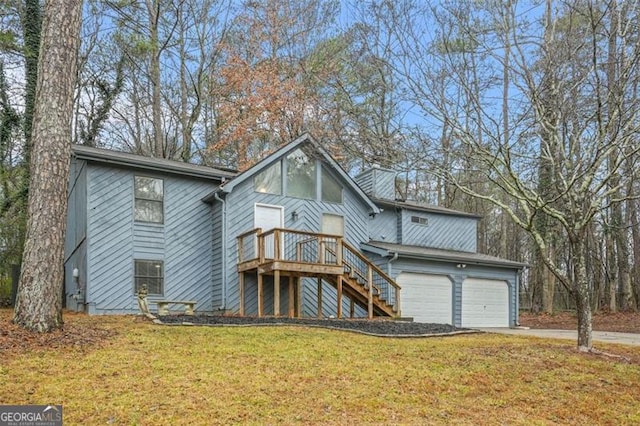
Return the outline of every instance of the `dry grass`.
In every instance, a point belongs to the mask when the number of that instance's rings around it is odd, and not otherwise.
[[[0,404],[54,403],[63,405],[66,424],[310,424],[640,424],[640,348],[607,346],[603,348],[632,358],[632,364],[577,353],[569,342],[494,335],[477,335],[424,339],[394,339],[369,337],[346,332],[290,327],[227,328],[154,326],[133,317],[99,317],[69,316],[65,319],[79,330],[118,330],[105,334],[100,343],[63,345],[50,349],[38,346],[5,351],[0,359]]]

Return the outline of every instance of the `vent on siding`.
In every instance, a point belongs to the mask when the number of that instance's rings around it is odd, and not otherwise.
[[[411,222],[414,223],[421,225],[428,225],[428,218],[424,217],[415,216],[411,216]]]

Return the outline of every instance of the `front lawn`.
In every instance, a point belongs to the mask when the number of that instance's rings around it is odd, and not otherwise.
[[[452,337],[396,339],[364,336],[348,332],[294,327],[194,327],[156,326],[135,317],[87,317],[83,315],[66,315],[67,329],[57,340],[35,339],[33,343],[6,345],[10,340],[9,311],[4,310],[0,318],[5,343],[0,361],[0,404],[63,404],[65,424],[292,424],[536,424],[631,424],[640,422],[640,348],[607,346],[601,349],[625,355],[631,363],[576,352],[571,342],[493,335],[465,335]]]

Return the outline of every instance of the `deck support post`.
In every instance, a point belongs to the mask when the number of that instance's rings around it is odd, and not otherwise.
[[[317,282],[317,294],[318,298],[317,311],[317,316],[320,320],[322,317],[322,279],[318,277]]]
[[[273,276],[274,284],[274,303],[273,307],[274,315],[276,317],[280,316],[280,272],[281,271],[278,270],[274,271],[274,278]]]
[[[245,273],[240,271],[239,276],[239,314],[240,316],[244,316],[245,312],[244,311],[244,305],[245,295],[244,297],[245,289]]]
[[[297,317],[301,318],[303,316],[302,309],[303,290],[302,285],[302,281],[301,277],[297,277],[296,280],[296,290],[297,288],[296,302],[297,306],[296,307]]]
[[[342,276],[338,276],[337,281],[337,311],[336,315],[338,319],[342,319],[342,303],[343,287],[343,283]]]
[[[355,314],[355,302],[353,298],[350,298],[350,318],[354,318]]]
[[[258,317],[262,317],[264,313],[264,304],[263,283],[263,278],[262,274],[258,273],[257,276],[258,301]]]
[[[373,319],[373,270],[370,265],[369,267],[368,265],[367,272],[368,294],[368,319]]]
[[[290,318],[294,318],[295,316],[295,304],[294,297],[295,299],[294,292],[294,278],[293,276],[289,276],[288,283],[288,317]]]

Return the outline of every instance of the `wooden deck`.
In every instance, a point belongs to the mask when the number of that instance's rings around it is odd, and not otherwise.
[[[264,232],[260,229],[254,229],[238,236],[238,260],[237,269],[240,279],[240,316],[245,314],[244,298],[246,273],[257,276],[258,316],[264,316],[264,275],[273,276],[274,307],[273,312],[276,317],[282,314],[280,303],[280,283],[282,277],[288,277],[288,299],[287,316],[300,318],[302,310],[302,277],[315,278],[317,282],[318,310],[317,315],[322,318],[323,282],[331,284],[337,291],[337,318],[343,318],[342,303],[343,297],[347,297],[350,302],[349,316],[353,317],[356,305],[363,307],[367,312],[369,318],[376,316],[385,316],[392,317],[400,315],[400,289],[399,285],[357,250],[344,241],[341,236],[278,228]]]

